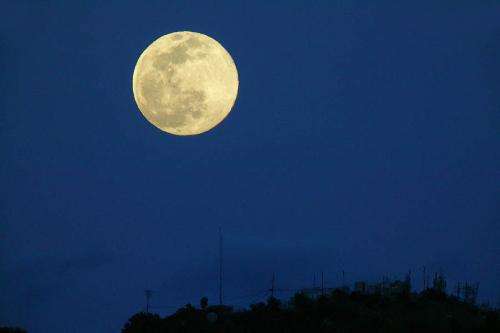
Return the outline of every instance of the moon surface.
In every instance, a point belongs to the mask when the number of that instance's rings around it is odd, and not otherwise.
[[[136,64],[133,75],[133,94],[139,109],[146,119],[155,126],[163,131],[176,135],[195,135],[208,131],[220,123],[231,111],[237,96],[239,83],[237,70],[234,62],[229,53],[215,40],[203,34],[185,31],[165,35],[156,40],[143,51]]]

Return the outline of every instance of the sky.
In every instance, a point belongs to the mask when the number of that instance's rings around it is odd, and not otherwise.
[[[322,271],[328,288],[341,285],[339,274],[344,270],[346,283],[362,280],[377,282],[382,276],[401,277],[411,269],[415,291],[422,287],[422,269],[444,272],[451,290],[457,281],[480,281],[480,301],[500,304],[500,7],[499,1],[285,1],[6,1],[0,14],[0,301],[0,325],[25,327],[30,333],[57,332],[119,332],[128,317],[145,308],[144,289],[153,289],[151,308],[163,316],[206,295],[211,305],[218,302],[218,227],[224,234],[224,302],[238,307],[265,298],[274,272],[278,289],[310,287]],[[152,41],[167,33],[186,30],[204,33],[219,41],[233,57],[239,73],[239,93],[231,114],[216,128],[200,136],[180,137],[161,132],[142,117],[132,95],[132,73],[139,55]]]

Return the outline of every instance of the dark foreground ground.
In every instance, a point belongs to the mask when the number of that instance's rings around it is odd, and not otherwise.
[[[168,333],[181,332],[185,333],[222,332],[254,333],[277,332],[289,333],[330,332],[427,332],[481,333],[483,332],[500,333],[500,313],[496,310],[468,303],[435,290],[429,289],[419,294],[409,293],[386,297],[336,290],[328,295],[313,298],[302,294],[296,294],[289,302],[283,303],[274,298],[268,299],[267,303],[258,303],[243,311],[233,311],[231,307],[219,306],[207,306],[206,302],[201,302],[200,309],[189,305],[185,306],[172,315],[162,318],[156,314],[146,313],[139,313],[131,317],[124,326],[121,333]]]

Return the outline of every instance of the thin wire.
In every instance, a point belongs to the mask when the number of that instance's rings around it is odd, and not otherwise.
[[[233,301],[231,302],[237,301],[241,299],[245,299],[251,297],[259,295],[263,293],[267,293],[267,290],[257,290],[259,291],[255,291],[250,294],[248,294],[237,296],[232,297],[227,300]]]

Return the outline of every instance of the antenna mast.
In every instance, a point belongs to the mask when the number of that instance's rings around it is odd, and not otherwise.
[[[324,274],[325,273],[321,272],[321,295],[324,296]]]
[[[423,290],[426,290],[427,288],[426,281],[427,283],[426,272],[426,266],[424,266],[423,269]]]
[[[223,240],[222,231],[221,227],[219,227],[219,305],[223,305]]]
[[[145,290],[146,302],[146,313],[149,313],[150,302],[150,298],[152,294],[152,290]]]
[[[275,274],[273,271],[272,279],[272,283],[270,291],[271,291],[271,298],[274,298],[275,284]]]

